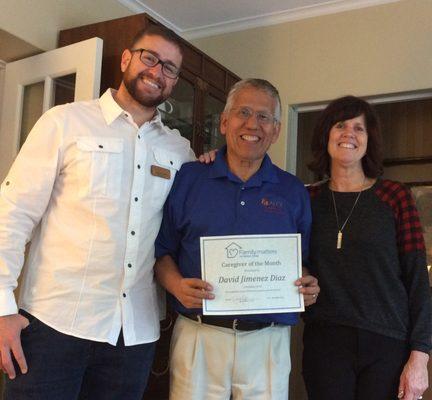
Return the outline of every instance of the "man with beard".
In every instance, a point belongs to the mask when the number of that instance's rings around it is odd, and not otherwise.
[[[7,374],[5,396],[6,400],[37,399],[63,400],[82,399],[142,399],[154,353],[155,342],[159,336],[159,317],[153,273],[155,238],[160,226],[163,205],[177,171],[184,162],[194,158],[188,142],[175,131],[164,126],[156,107],[168,98],[177,81],[182,59],[180,44],[172,33],[158,27],[152,27],[138,33],[130,48],[123,52],[121,62],[123,81],[117,91],[110,89],[97,100],[73,103],[56,107],[44,114],[34,127],[1,187],[0,208],[0,367]],[[25,245],[31,238],[31,244],[24,271],[18,307],[13,294],[22,267]]]

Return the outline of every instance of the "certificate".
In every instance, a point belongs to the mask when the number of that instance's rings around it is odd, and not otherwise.
[[[275,234],[271,235],[217,236],[200,238],[201,262],[202,279],[206,281],[212,285],[215,298],[211,300],[203,300],[203,314],[207,315],[258,314],[295,312],[304,311],[304,300],[294,283],[302,275],[301,248],[301,234]]]

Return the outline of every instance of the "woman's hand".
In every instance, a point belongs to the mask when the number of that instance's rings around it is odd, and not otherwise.
[[[423,352],[412,350],[409,358],[403,369],[400,379],[398,394],[398,398],[404,400],[416,400],[420,398],[428,387],[428,375],[427,366],[429,355]]]

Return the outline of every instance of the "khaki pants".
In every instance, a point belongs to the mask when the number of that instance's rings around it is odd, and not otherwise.
[[[232,395],[232,400],[288,400],[289,375],[291,366],[290,357],[290,326],[275,326],[249,332],[245,332],[203,324],[179,316],[174,329],[171,344],[170,379],[170,400],[229,400]]]

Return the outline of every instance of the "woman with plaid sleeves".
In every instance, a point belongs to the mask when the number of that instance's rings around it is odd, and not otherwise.
[[[305,312],[303,375],[310,400],[382,400],[398,398],[408,400],[419,399],[428,386],[427,364],[431,347],[431,312],[430,291],[426,266],[425,246],[418,215],[413,199],[408,189],[399,183],[379,178],[382,173],[381,138],[377,116],[370,105],[363,100],[352,96],[335,99],[323,112],[316,125],[312,142],[313,160],[309,167],[316,173],[329,179],[309,187],[313,217],[309,270],[320,282],[321,291],[316,303]]]

